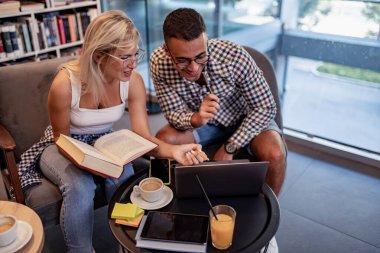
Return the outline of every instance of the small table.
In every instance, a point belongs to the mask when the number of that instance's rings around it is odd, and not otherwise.
[[[229,197],[223,198],[211,198],[212,205],[224,204],[232,206],[237,211],[233,244],[228,250],[222,251],[225,253],[231,252],[235,253],[239,252],[250,253],[256,252],[265,247],[275,234],[279,226],[280,214],[279,205],[276,197],[272,190],[266,185],[263,185],[262,194],[255,196]],[[130,178],[122,185],[117,189],[109,205],[108,211],[109,225],[115,237],[123,248],[128,252],[139,253],[156,252],[162,252],[164,251],[144,249],[136,247],[135,243],[136,228],[116,224],[114,219],[111,219],[111,215],[115,202],[124,203],[130,202],[130,195],[135,185],[148,176],[147,171],[141,171]],[[157,211],[184,213],[208,215],[209,209],[208,202],[204,199],[179,199],[175,198],[174,181],[170,187],[173,191],[174,195],[173,199],[170,204]],[[221,252],[212,246],[211,237],[209,234],[209,240],[207,248],[207,252]]]
[[[16,253],[41,253],[44,243],[44,232],[42,223],[38,215],[30,208],[24,205],[15,202],[7,201],[0,201],[0,215],[13,215],[19,220],[26,222],[31,225],[33,230],[33,234],[29,242],[21,249]]]

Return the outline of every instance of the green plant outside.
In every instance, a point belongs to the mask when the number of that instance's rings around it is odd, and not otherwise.
[[[374,71],[357,68],[356,68],[345,66],[329,63],[324,63],[318,67],[317,71],[324,73],[335,75],[343,77],[361,80],[376,83],[380,85],[380,72],[376,72]]]

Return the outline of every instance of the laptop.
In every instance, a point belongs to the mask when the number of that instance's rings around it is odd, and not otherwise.
[[[205,197],[196,178],[197,174],[208,196],[213,197],[225,197],[234,196],[255,195],[259,194],[264,183],[269,164],[269,162],[250,162],[247,160],[234,160],[232,161],[225,161],[207,162],[197,165],[188,166],[176,165],[174,168],[176,197],[180,199],[183,198],[198,198]]]

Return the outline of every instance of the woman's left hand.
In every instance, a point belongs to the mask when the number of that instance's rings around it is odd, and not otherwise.
[[[202,150],[202,146],[198,144],[185,144],[181,145],[177,145],[173,146],[173,158],[178,162],[183,165],[190,165],[202,163],[205,160],[195,151],[198,150]]]

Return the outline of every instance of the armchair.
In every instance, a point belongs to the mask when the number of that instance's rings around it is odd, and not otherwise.
[[[13,200],[25,204],[35,210],[39,215],[45,227],[59,224],[60,207],[62,202],[62,197],[58,188],[46,178],[42,178],[42,183],[24,191],[21,189],[20,180],[18,176],[17,165],[20,159],[21,154],[34,144],[41,138],[46,127],[49,123],[47,104],[47,95],[52,81],[59,65],[74,58],[72,57],[65,57],[37,62],[33,62],[22,64],[0,67],[0,166],[8,196]],[[103,206],[107,204],[101,179],[100,181],[95,177],[97,184],[96,192],[94,200],[95,208]],[[148,162],[141,159],[134,162],[135,168],[147,168]]]

